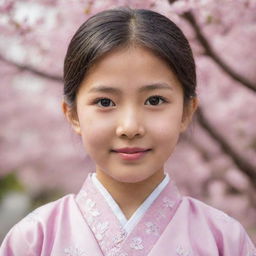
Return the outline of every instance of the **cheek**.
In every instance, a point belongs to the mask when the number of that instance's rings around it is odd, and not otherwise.
[[[153,125],[151,134],[153,135],[153,139],[156,145],[158,145],[163,148],[165,148],[166,152],[172,151],[175,146],[177,143],[179,136],[180,133],[178,127],[172,126],[169,122],[165,121],[165,122]]]
[[[151,134],[154,134],[155,138],[164,142],[169,139],[174,139],[174,138],[179,136],[180,132],[181,123],[182,117],[181,113],[177,112],[175,113],[173,115],[173,113],[160,116],[156,116],[153,120],[155,121],[152,121],[152,117],[148,122],[148,127],[150,127]]]
[[[84,113],[83,116],[87,117],[80,120],[80,124],[83,142],[84,145],[88,151],[96,151],[100,149],[104,143],[108,143],[111,138],[111,134],[113,134],[113,122],[110,121],[95,115],[88,113]]]

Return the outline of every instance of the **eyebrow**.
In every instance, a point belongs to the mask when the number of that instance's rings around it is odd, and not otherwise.
[[[149,91],[161,89],[169,90],[173,90],[173,88],[169,85],[166,83],[155,83],[151,84],[145,85],[140,88],[139,87],[139,92]],[[89,92],[101,92],[108,93],[121,94],[122,91],[118,88],[102,85],[100,85],[90,89]]]

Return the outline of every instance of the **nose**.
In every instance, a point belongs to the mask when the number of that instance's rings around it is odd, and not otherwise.
[[[140,137],[144,135],[145,134],[145,130],[141,116],[136,109],[130,109],[132,108],[125,110],[127,111],[120,112],[120,116],[116,130],[116,134],[118,137],[122,137],[130,139],[132,139],[135,137]]]

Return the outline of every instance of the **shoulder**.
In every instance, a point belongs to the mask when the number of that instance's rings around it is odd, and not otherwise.
[[[195,220],[197,220],[206,225],[215,233],[218,234],[225,234],[225,233],[234,235],[238,234],[243,230],[244,230],[242,226],[238,221],[222,211],[211,206],[201,201],[194,198],[188,197],[183,197],[182,203],[184,208],[185,206],[188,210],[188,214]]]
[[[74,207],[75,202],[74,195],[68,195],[50,203],[44,205],[36,209],[25,217],[12,228],[7,235],[4,240],[1,246],[0,251],[0,256],[5,255],[27,255],[26,253],[33,255],[40,255],[40,251],[43,245],[47,238],[53,234],[56,229],[56,225],[61,222],[61,220],[65,214],[68,214],[69,209]]]
[[[69,194],[55,201],[46,204],[36,209],[23,218],[20,222],[15,225],[19,226],[22,225],[22,226],[33,222],[33,226],[37,223],[38,225],[42,224],[46,224],[49,221],[51,221],[60,217],[62,212],[70,208],[74,202],[74,195],[70,194]]]
[[[222,211],[217,209],[202,202],[196,199],[189,197],[183,197],[181,204],[181,208],[185,208],[188,215],[188,219],[194,224],[191,224],[196,231],[196,226],[200,227],[205,230],[205,234],[209,234],[213,239],[221,252],[225,255],[253,255],[254,252],[256,256],[256,251],[250,239],[242,225],[238,221]],[[234,251],[234,254],[230,253]]]
[[[209,222],[215,223],[222,222],[228,223],[239,224],[236,220],[227,214],[222,211],[207,204],[197,199],[190,197],[183,197],[182,204],[189,209],[190,214],[199,215],[202,219],[202,217],[206,219]]]

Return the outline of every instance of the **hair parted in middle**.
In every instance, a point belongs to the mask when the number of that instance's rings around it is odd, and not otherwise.
[[[81,25],[74,35],[69,45],[64,62],[64,99],[71,109],[75,109],[76,105],[76,95],[81,84],[88,71],[93,64],[97,60],[105,54],[113,50],[121,47],[138,46],[149,48],[155,54],[167,62],[171,69],[177,77],[181,84],[184,92],[184,101],[186,102],[196,96],[196,75],[194,58],[188,41],[176,24],[166,17],[154,11],[142,9],[119,8],[117,9],[105,10],[91,17]]]

